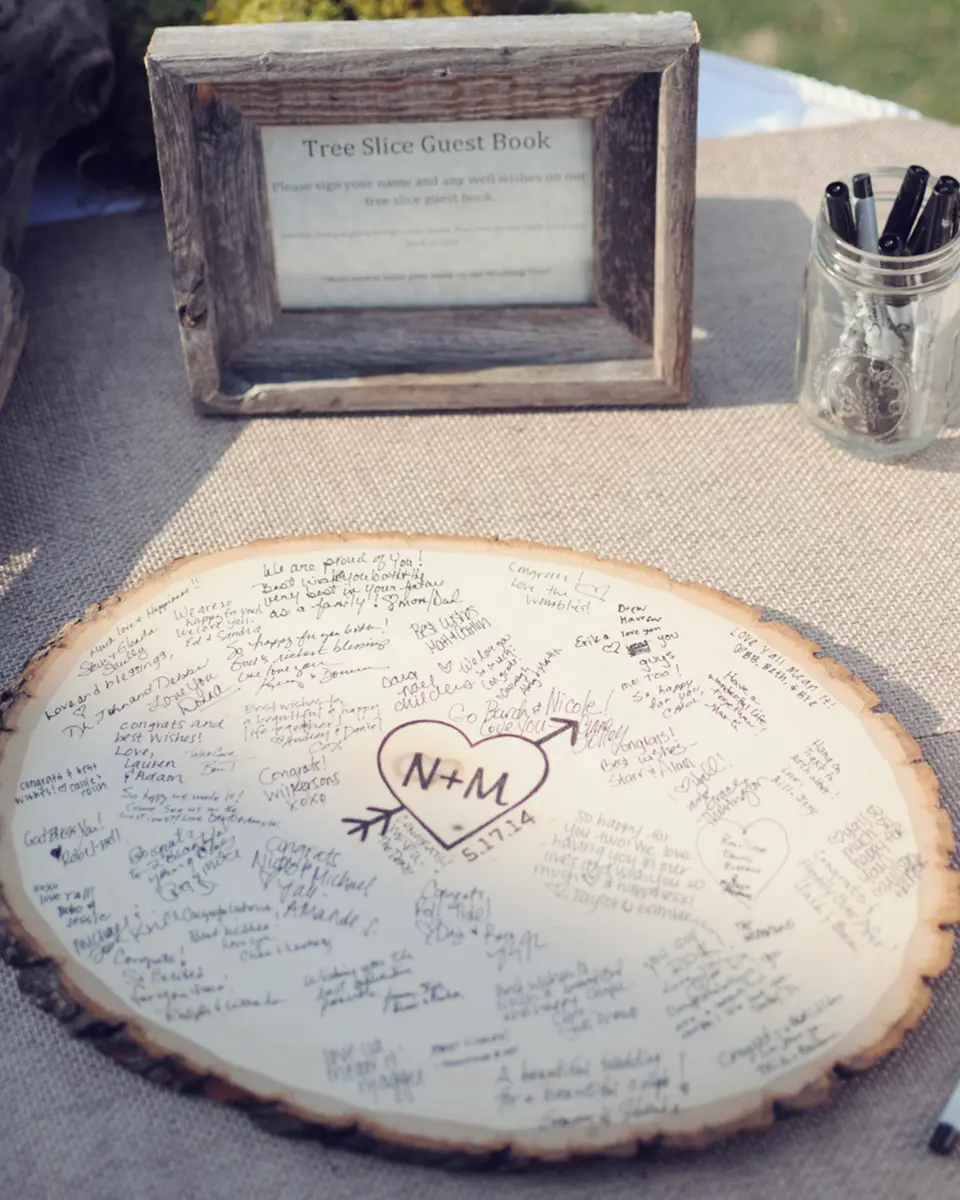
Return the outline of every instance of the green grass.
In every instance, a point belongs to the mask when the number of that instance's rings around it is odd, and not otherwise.
[[[689,4],[652,0],[592,0],[591,8],[645,12],[690,8],[700,27],[704,47],[797,72],[916,108],[925,115],[960,124],[960,0],[701,0]]]

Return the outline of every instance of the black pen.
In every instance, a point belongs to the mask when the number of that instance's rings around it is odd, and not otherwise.
[[[951,1153],[958,1141],[958,1125],[960,1125],[960,1084],[957,1085],[939,1118],[937,1125],[929,1143],[929,1148],[935,1153],[943,1155]]]
[[[909,237],[922,204],[930,173],[923,166],[911,165],[906,171],[896,198],[888,216],[883,231],[885,235],[896,234],[905,245]]]
[[[856,232],[847,184],[841,181],[836,181],[827,185],[825,192],[826,205],[829,223],[836,234],[845,241],[853,245],[856,245]]]
[[[939,179],[933,189],[916,223],[907,243],[907,253],[912,256],[923,255],[935,249],[934,238],[939,235],[939,225],[945,197],[941,189]]]
[[[878,253],[878,234],[874,196],[871,177],[868,173],[860,173],[853,176],[853,191],[855,199],[856,238],[859,248],[871,253]]]
[[[951,234],[951,240],[960,234],[960,196],[958,196],[954,208],[954,219]]]
[[[902,257],[904,253],[904,248],[902,240],[899,235],[891,233],[884,233],[878,240],[878,249],[880,254],[886,258]],[[910,302],[905,296],[891,296],[887,302],[891,307],[900,308],[905,306]],[[889,276],[889,287],[894,288],[902,288],[904,284],[904,277],[899,275]]]
[[[960,204],[960,183],[953,176],[941,176],[935,186],[935,190],[941,197],[938,220],[934,228],[931,238],[930,250],[938,249],[952,240],[956,229],[958,208]]]
[[[909,237],[907,244],[908,255],[913,256],[925,254],[928,250],[933,231],[934,220],[939,216],[939,198],[934,191],[928,199]]]

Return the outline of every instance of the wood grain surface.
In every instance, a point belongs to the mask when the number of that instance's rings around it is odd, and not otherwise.
[[[524,1130],[521,1134],[463,1127],[346,1107],[330,1097],[286,1091],[266,1078],[224,1061],[190,1038],[143,1014],[110,990],[81,954],[66,952],[48,928],[20,861],[49,862],[46,848],[34,855],[6,835],[0,845],[0,954],[18,971],[21,989],[75,1035],[148,1080],[240,1107],[267,1129],[443,1164],[517,1165],[533,1161],[562,1161],[586,1154],[628,1155],[656,1143],[689,1149],[704,1146],[737,1131],[768,1127],[777,1116],[821,1105],[837,1091],[840,1076],[869,1067],[897,1047],[931,1002],[928,979],[947,970],[955,936],[942,926],[960,919],[959,875],[948,864],[954,841],[947,813],[938,805],[937,780],[915,741],[890,714],[878,713],[878,697],[839,663],[819,656],[818,647],[784,624],[762,621],[760,610],[702,585],[677,583],[651,567],[605,561],[586,554],[510,541],[360,534],[265,541],[214,554],[178,560],[129,591],[96,604],[39,650],[0,701],[0,825],[5,831],[27,811],[17,803],[19,768],[25,762],[32,730],[48,728],[50,706],[59,689],[91,654],[108,652],[113,634],[136,627],[137,613],[167,611],[171,597],[183,599],[209,571],[241,563],[268,564],[275,580],[286,556],[321,555],[321,561],[363,563],[362,552],[478,555],[481,576],[494,558],[508,559],[555,579],[599,577],[607,586],[648,589],[701,618],[705,629],[719,616],[762,652],[798,669],[825,693],[840,715],[866,736],[860,753],[887,768],[883,794],[899,798],[920,869],[902,960],[896,959],[893,982],[862,1010],[868,1015],[839,1038],[807,1052],[803,1068],[774,1070],[761,1086],[688,1112],[672,1111],[633,1124],[631,1117],[587,1133],[569,1126]],[[843,802],[856,807],[855,783],[848,782]],[[55,773],[68,765],[46,760],[44,770]],[[909,899],[894,908],[906,913]]]

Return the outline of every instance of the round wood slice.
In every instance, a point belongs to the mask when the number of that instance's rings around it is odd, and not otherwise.
[[[960,911],[949,824],[918,746],[859,681],[788,627],[761,621],[759,610],[653,570],[520,543],[358,535],[276,541],[179,561],[130,591],[94,607],[33,658],[5,700],[0,768],[0,913],[6,957],[36,1000],[115,1059],[153,1079],[243,1106],[270,1128],[431,1157],[524,1161],[631,1152],[651,1142],[693,1147],[825,1100],[839,1072],[864,1068],[898,1045],[929,1003],[927,980],[947,968]]]

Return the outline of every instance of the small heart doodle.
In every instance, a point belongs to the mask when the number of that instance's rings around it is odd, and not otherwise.
[[[789,844],[786,831],[780,823],[770,818],[761,818],[744,827],[726,818],[701,828],[696,841],[697,852],[707,871],[723,890],[742,903],[749,904],[772,882],[789,855]]]

